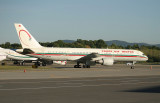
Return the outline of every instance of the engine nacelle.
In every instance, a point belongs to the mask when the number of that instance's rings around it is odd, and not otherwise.
[[[132,63],[126,63],[127,66],[132,66],[134,64]]]
[[[132,66],[137,62],[135,61],[131,62],[126,63],[127,66]]]
[[[109,65],[113,65],[114,61],[113,59],[109,58],[104,58],[98,62],[100,63],[100,64],[108,66]]]
[[[67,61],[54,61],[52,62],[60,65],[66,65]]]

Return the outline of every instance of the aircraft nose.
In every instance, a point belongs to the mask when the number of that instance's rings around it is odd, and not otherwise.
[[[148,58],[145,54],[145,58],[147,62]]]

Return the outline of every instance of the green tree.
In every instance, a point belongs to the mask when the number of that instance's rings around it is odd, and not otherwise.
[[[117,45],[113,43],[113,44],[109,47],[113,49],[117,49],[119,47]]]
[[[132,49],[140,49],[138,44],[134,44],[132,47]]]
[[[96,41],[96,47],[99,48],[107,48],[107,44],[101,39],[100,39]]]
[[[12,44],[10,44],[10,47],[13,49],[21,49],[22,48],[20,44],[16,43]]]
[[[131,49],[133,48],[129,45],[127,45],[126,49]]]

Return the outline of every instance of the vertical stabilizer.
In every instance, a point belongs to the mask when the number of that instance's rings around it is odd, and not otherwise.
[[[22,46],[22,48],[40,48],[41,46],[34,38],[22,24],[15,24],[15,28],[16,28],[19,39]]]

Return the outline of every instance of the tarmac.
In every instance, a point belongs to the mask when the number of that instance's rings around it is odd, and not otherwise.
[[[136,65],[135,69],[131,69],[127,65],[117,64],[113,66],[104,66],[98,65],[94,67],[89,69],[79,68],[72,68],[72,65],[64,67],[60,66],[53,66],[57,69],[44,69],[26,70],[24,73],[24,70],[0,70],[0,103],[160,103],[160,65]]]
[[[98,77],[107,77],[132,76],[147,76],[156,75],[160,75],[160,65],[139,65],[139,64],[135,66],[135,69],[130,69],[130,66],[127,66],[123,64],[115,64],[117,65],[109,66],[102,66],[100,65],[94,66],[91,68],[73,68],[73,65],[64,66],[60,66],[56,65],[55,64],[54,69],[39,69],[29,70],[25,70],[25,66],[23,66],[24,70],[0,70],[0,80],[11,79],[42,79],[59,78],[73,78]]]

